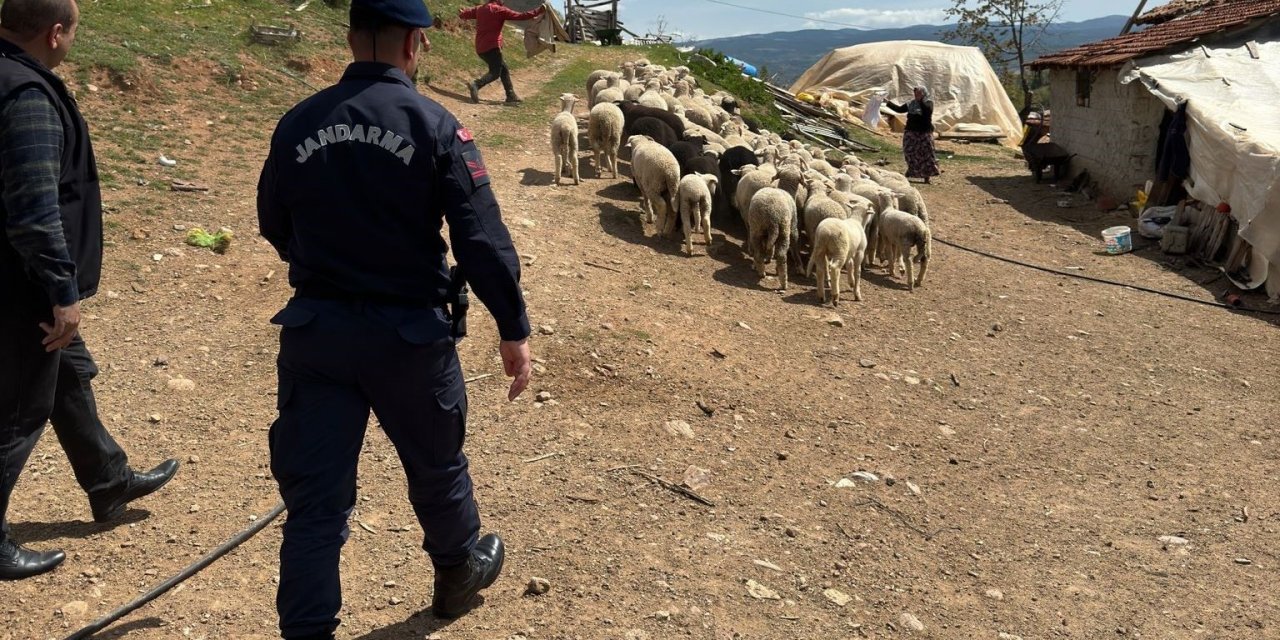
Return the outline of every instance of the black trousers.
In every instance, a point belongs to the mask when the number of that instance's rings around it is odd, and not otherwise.
[[[15,304],[0,310],[0,541],[8,537],[7,512],[11,495],[20,474],[44,429],[45,423],[50,422],[82,489],[91,497],[108,496],[123,489],[129,477],[128,457],[100,422],[91,383],[98,370],[82,339],[78,336],[68,347],[48,354],[41,343],[44,333],[37,324],[47,320],[48,311],[38,312]]]
[[[509,71],[502,54],[501,48],[495,48],[477,55],[488,65],[488,72],[475,81],[477,90],[499,78],[508,97],[515,94]]]
[[[356,502],[357,466],[371,409],[396,450],[408,479],[408,498],[423,533],[422,546],[437,567],[454,566],[467,560],[475,546],[481,526],[466,458],[463,451],[467,402],[460,364],[443,309],[416,309],[360,302],[295,298],[271,322],[282,326],[278,364],[278,416],[269,433],[271,468],[288,511],[280,553],[280,580],[276,600],[283,638],[300,638],[334,631],[342,604],[339,565],[340,551],[349,534],[348,519]]]

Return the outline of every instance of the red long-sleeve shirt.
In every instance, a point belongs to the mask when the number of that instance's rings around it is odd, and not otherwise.
[[[463,19],[473,19],[477,22],[475,43],[477,53],[483,53],[502,46],[503,41],[502,32],[505,21],[511,20],[515,21],[528,20],[536,17],[544,11],[545,6],[540,6],[527,12],[517,12],[493,0],[481,5],[460,10],[458,16]]]

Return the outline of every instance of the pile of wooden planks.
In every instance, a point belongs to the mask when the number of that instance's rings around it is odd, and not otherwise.
[[[767,82],[762,83],[774,96],[774,105],[790,124],[792,130],[798,135],[809,139],[821,145],[847,152],[871,152],[877,149],[849,137],[847,131],[848,123],[826,109],[801,101],[788,91]],[[861,123],[855,123],[865,128]]]

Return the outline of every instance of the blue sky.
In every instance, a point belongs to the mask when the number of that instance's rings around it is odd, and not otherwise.
[[[711,0],[620,0],[620,18],[627,28],[640,35],[656,31],[658,16],[666,17],[666,32],[683,34],[700,39],[746,34],[818,28],[841,29],[847,25],[871,28],[888,28],[924,24],[943,24],[943,10],[952,4],[947,0],[897,0],[893,2],[842,0],[723,0],[732,4],[797,16],[787,17],[719,4]],[[1115,14],[1130,14],[1137,5],[1136,0],[1064,0],[1060,20],[1073,22]],[[1147,4],[1147,10],[1163,4],[1169,0],[1156,0]]]

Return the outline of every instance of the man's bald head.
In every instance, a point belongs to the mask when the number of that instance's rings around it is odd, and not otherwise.
[[[15,35],[26,38],[39,36],[55,25],[60,24],[68,29],[73,26],[77,18],[75,0],[3,0],[3,4],[0,8],[0,27]]]

